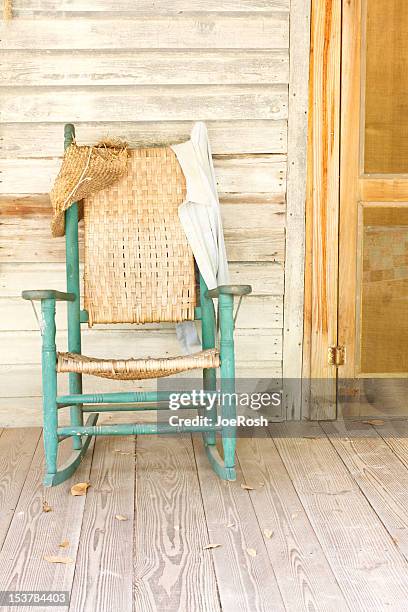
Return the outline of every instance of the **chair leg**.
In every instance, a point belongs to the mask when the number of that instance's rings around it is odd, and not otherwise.
[[[72,406],[70,408],[70,422],[71,426],[83,426],[84,422],[83,419],[83,415],[82,404],[78,405]],[[70,394],[82,394],[82,375],[75,373],[69,373],[69,384]],[[74,436],[72,442],[74,450],[80,450],[82,446],[82,440],[80,436]]]
[[[222,434],[222,442],[224,458],[224,464],[227,469],[235,469],[236,433],[236,426],[232,425],[227,425],[223,427]],[[236,400],[232,397],[228,397],[225,400],[225,396],[233,395],[235,391],[235,387],[234,380],[232,379],[226,384],[221,383],[221,393],[223,398],[222,409],[222,418],[232,422],[236,417]]]
[[[56,329],[55,324],[55,300],[49,299],[42,301],[43,334],[42,351],[42,375],[43,397],[44,444],[47,476],[57,473],[58,439],[57,433],[58,421],[58,416],[56,399],[57,395],[56,349],[55,340]]]
[[[216,369],[204,369],[203,372],[203,387],[205,391],[211,391],[216,393]],[[212,445],[212,446],[216,444],[216,432],[204,432],[203,435],[203,439],[206,445]],[[211,419],[212,424],[216,425],[217,417],[217,407],[215,403],[210,410],[205,409],[205,415]]]
[[[200,274],[200,297],[202,325],[202,350],[214,348],[216,344],[215,315],[214,307],[212,299],[206,296],[207,287],[202,276]],[[216,391],[216,368],[203,369],[203,388],[207,391]],[[214,446],[216,443],[216,436],[215,432],[204,432],[203,439],[206,446]],[[215,404],[210,410],[205,409],[205,416],[210,417],[214,425],[217,420],[217,408]]]
[[[235,378],[234,342],[233,333],[234,329],[233,316],[233,295],[220,295],[219,303],[221,338],[220,347],[221,369],[221,386],[222,408],[221,413],[223,419],[227,419],[230,424],[223,427],[222,434],[222,440],[224,459],[224,465],[229,475],[228,479],[232,480],[236,478],[235,469],[236,427],[231,422],[236,419]]]

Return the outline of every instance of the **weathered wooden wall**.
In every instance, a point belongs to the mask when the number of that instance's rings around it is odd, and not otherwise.
[[[1,425],[37,423],[40,412],[40,337],[30,305],[19,298],[22,288],[64,288],[64,240],[50,238],[49,223],[50,211],[47,193],[58,169],[63,149],[63,123],[75,122],[78,143],[94,142],[109,134],[124,137],[133,146],[155,142],[169,143],[187,138],[194,120],[205,120],[209,128],[233,282],[252,283],[254,291],[241,308],[237,332],[238,374],[265,376],[282,376],[282,361],[286,359],[288,376],[300,375],[303,307],[304,146],[308,51],[308,0],[288,0],[156,0],[69,0],[13,0],[14,19],[1,25],[2,70],[0,95],[1,121],[0,330],[0,421]],[[84,331],[84,353],[102,356],[177,353],[178,348],[173,328],[131,330],[126,326]],[[119,388],[119,384],[90,379],[85,382],[85,390]],[[60,347],[64,347],[66,328],[64,306],[58,306]],[[300,408],[296,398],[288,398],[288,416],[299,416]],[[286,209],[288,154],[292,180]],[[286,256],[290,279],[284,276],[285,244],[292,245]],[[288,288],[285,310],[285,338],[283,304],[285,283]]]

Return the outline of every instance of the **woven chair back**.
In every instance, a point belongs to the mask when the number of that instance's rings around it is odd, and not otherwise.
[[[97,323],[132,323],[177,322],[194,319],[194,308],[196,304],[196,290],[195,269],[193,255],[178,217],[178,208],[185,197],[186,189],[184,176],[173,150],[168,147],[154,147],[130,150],[127,173],[114,184],[84,199],[85,270],[84,275],[85,308],[88,312],[90,325]]]

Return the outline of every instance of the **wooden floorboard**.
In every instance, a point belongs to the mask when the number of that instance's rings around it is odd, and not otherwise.
[[[249,493],[279,587],[287,610],[300,611],[316,610],[337,612],[349,610],[348,606],[297,494],[272,439],[269,437],[241,438],[238,444],[238,456],[245,481],[255,488]],[[265,530],[272,533],[272,537],[265,537]]]
[[[223,612],[261,612],[279,611],[285,609],[276,579],[275,572],[269,557],[248,492],[242,488],[243,478],[238,468],[238,482],[226,482],[219,479],[211,469],[204,451],[201,437],[197,435],[194,439],[194,448],[206,516],[209,543],[221,545],[217,548],[206,552],[213,557],[216,572],[221,604]],[[251,556],[248,550],[256,551],[256,556]]]
[[[191,440],[191,436],[139,436],[136,444],[137,464],[137,473],[135,499],[134,575],[135,585],[135,610],[146,612],[216,611],[220,609],[211,551],[204,550],[208,537]]]
[[[134,484],[135,480],[135,439],[132,435],[125,437],[100,437],[96,439],[91,471],[89,480],[91,485],[87,493],[70,606],[70,612],[82,610],[89,612],[109,612],[116,610],[123,612],[132,612],[133,552]]]
[[[37,428],[32,428],[28,429],[24,428],[14,429],[5,429],[0,436],[0,551],[7,534],[17,504],[31,463],[41,434],[41,429]]]
[[[311,523],[348,604],[353,611],[374,610],[378,612],[385,610],[402,611],[408,610],[408,584],[407,563],[355,482],[337,453],[318,424],[277,424],[270,427],[271,433]]]
[[[408,421],[404,419],[405,420],[391,420],[385,421],[380,425],[377,424],[373,425],[374,428],[384,441],[408,470]]]
[[[402,553],[408,560],[408,471],[397,455],[386,442],[370,424],[359,422],[340,422],[321,423],[324,430],[356,482],[390,535],[394,544]],[[408,459],[408,439],[403,437],[405,449],[406,459]],[[406,577],[408,582],[408,570]]]
[[[408,610],[408,422],[388,422],[374,427],[366,423],[278,424],[269,426],[272,438],[239,439],[237,457],[238,482],[222,482],[210,468],[199,436],[139,436],[136,445],[134,437],[97,438],[72,480],[52,489],[43,488],[43,449],[39,429],[4,430],[0,436],[0,536],[4,540],[0,556],[0,589],[67,590],[71,592],[70,612],[134,612],[268,612],[403,611]],[[69,486],[82,480],[92,483],[86,497],[72,497]],[[44,560],[46,554],[72,558],[72,564],[53,564]],[[9,611],[38,612],[42,607],[9,607]],[[62,460],[70,450],[69,439],[62,444]],[[53,510],[43,513],[44,500]],[[210,543],[219,547],[205,550]],[[67,540],[67,548],[57,546]],[[62,608],[43,608],[57,612]]]
[[[76,556],[80,539],[82,520],[86,497],[75,497],[70,494],[70,487],[77,482],[87,481],[89,477],[92,453],[92,448],[88,449],[86,457],[72,478],[58,487],[44,488],[42,484],[43,472],[43,447],[41,442],[37,447],[33,460],[29,468],[26,479],[0,554],[0,584],[2,590],[52,590],[71,591],[74,573]],[[50,556],[70,557],[73,562],[67,564],[47,562],[43,556]],[[13,612],[39,612],[39,607],[17,607],[3,608]],[[70,451],[70,440],[66,440],[62,445],[61,459],[66,458]],[[48,512],[43,511],[43,501],[47,501],[52,510]],[[46,607],[47,611],[60,612],[62,607]],[[63,549],[59,548],[59,544],[68,540],[69,546]]]

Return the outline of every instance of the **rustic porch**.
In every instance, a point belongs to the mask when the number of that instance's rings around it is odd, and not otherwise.
[[[149,610],[194,612],[204,610],[244,611],[311,610],[407,610],[408,602],[408,425],[407,421],[273,424],[264,438],[239,440],[237,483],[220,482],[210,469],[199,438],[179,437],[98,438],[73,480],[53,489],[42,488],[43,455],[41,429],[4,429],[0,437],[0,582],[2,590],[67,590],[71,592],[71,611]],[[92,483],[86,496],[72,497],[69,486],[82,481]],[[68,564],[51,563],[43,557],[56,556],[72,559]],[[43,510],[44,500],[52,508],[48,513]]]

